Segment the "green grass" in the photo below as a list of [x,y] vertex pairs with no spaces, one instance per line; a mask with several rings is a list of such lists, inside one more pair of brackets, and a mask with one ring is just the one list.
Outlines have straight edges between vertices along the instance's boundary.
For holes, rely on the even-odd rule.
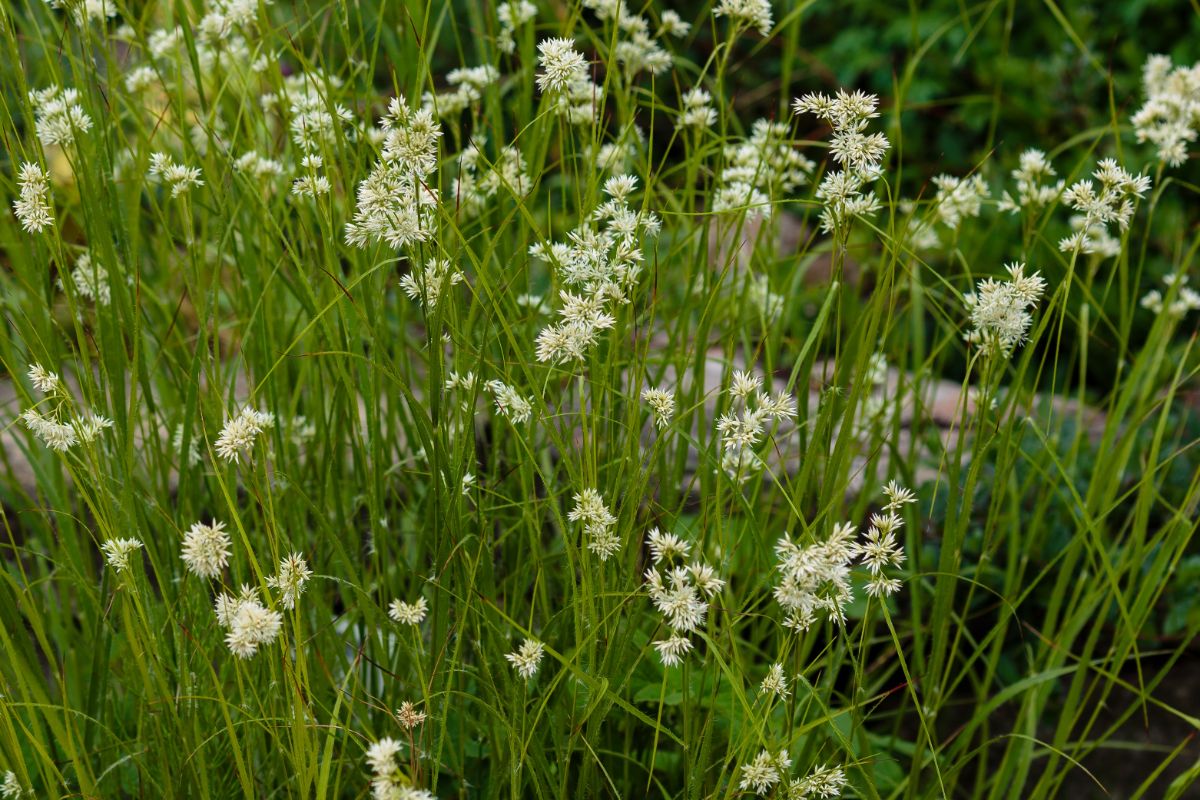
[[[1196,315],[1153,314],[1138,303],[1168,273],[1196,276],[1195,161],[1165,169],[1132,132],[1144,51],[1126,44],[1106,60],[1105,25],[1063,4],[945,3],[899,11],[876,4],[777,3],[769,38],[700,7],[677,6],[693,32],[661,41],[675,61],[663,74],[626,76],[612,53],[627,34],[573,3],[544,3],[503,54],[493,6],[450,2],[273,3],[224,38],[215,64],[200,20],[216,3],[119,2],[114,20],[79,24],[69,13],[26,0],[0,10],[0,188],[10,208],[23,161],[51,173],[54,226],[39,234],[0,214],[0,363],[18,397],[4,410],[0,478],[0,771],[44,797],[367,797],[371,791],[366,749],[386,736],[402,743],[395,779],[442,797],[734,797],[754,756],[786,749],[794,763],[772,797],[822,764],[845,769],[844,798],[1187,797],[1200,783],[1200,708],[1169,689],[1195,677],[1197,517]],[[528,251],[564,239],[604,200],[604,180],[624,171],[639,179],[630,207],[662,218],[657,235],[638,234],[643,270],[584,360],[551,366],[534,358],[537,336],[560,309],[563,274]],[[346,244],[357,188],[380,156],[370,132],[397,93],[415,109],[425,91],[446,91],[448,70],[486,63],[501,75],[460,113],[442,118],[437,167],[425,177],[429,238],[402,248]],[[812,545],[845,521],[866,529],[893,478],[918,496],[903,509],[901,591],[882,600],[866,596],[867,571],[856,565],[844,627],[823,618],[805,633],[789,629],[774,594],[778,537]],[[1072,212],[1060,201],[1014,216],[995,207],[1025,146],[1043,148],[1069,186],[1109,156],[1154,180],[1113,258],[1061,252]],[[789,112],[793,96],[842,88],[879,91],[881,115],[868,128],[888,134],[877,212],[831,235],[820,231],[817,183],[830,169],[827,125]],[[669,634],[644,587],[652,527],[679,534],[725,581],[681,666],[664,666],[651,643]],[[722,172],[758,117],[789,125],[787,144],[816,164],[807,185],[771,191],[771,219],[757,227],[743,210],[712,214]],[[968,344],[965,293],[1019,260],[1048,281],[1026,342],[1005,359]],[[717,418],[731,409],[731,373],[749,366],[795,398],[799,414],[756,447],[768,468],[733,479],[722,470]],[[538,41],[572,36],[597,86],[598,123],[570,126],[536,88]],[[312,199],[290,193],[304,153],[288,131],[302,72],[327,112],[349,111],[315,146],[332,191]],[[245,584],[284,619],[279,637],[246,660],[232,655],[212,603]],[[73,86],[94,125],[63,148],[39,143],[29,90]],[[113,420],[95,441],[55,453],[30,434],[18,414],[61,404]],[[458,154],[477,142],[481,174],[514,145],[527,165],[522,181],[503,180],[476,216],[459,207]],[[179,557],[185,531],[210,518],[227,524],[232,553],[218,580],[198,578]],[[955,230],[937,223],[935,174],[986,177],[991,197]],[[1067,109],[1023,70],[1055,36],[1059,81],[1081,68],[1090,107]],[[579,491],[601,492],[622,548],[602,562],[570,514]],[[236,464],[216,452],[222,425],[247,404],[277,417]],[[428,309],[404,295],[400,278],[440,257],[465,276]],[[291,611],[266,582],[289,553],[301,552],[314,574]],[[204,183],[177,196],[145,176],[155,151],[198,170]],[[707,130],[675,130],[680,95],[694,85],[710,91],[718,120]],[[79,294],[68,273],[85,249],[110,278],[107,306]],[[517,424],[496,411],[489,380],[506,382],[532,403],[532,420]],[[675,387],[675,417],[658,431],[640,394],[648,386]],[[525,682],[504,657],[529,637],[546,645],[538,674]],[[68,378],[67,394],[46,400],[26,375],[35,362]],[[106,566],[99,545],[123,537],[142,541],[125,572]],[[425,597],[430,612],[417,627],[389,620],[388,603]],[[283,177],[252,177],[233,163],[251,149],[284,165]],[[867,376],[876,353],[897,371],[898,385],[881,400]],[[792,692],[775,700],[758,688],[771,663],[782,663]],[[180,25],[180,44],[155,61],[147,53],[152,32]],[[597,147],[633,143],[624,167],[600,169]],[[765,280],[783,308],[769,319],[750,279]],[[156,69],[150,89],[129,91],[124,78],[144,63]],[[407,700],[429,714],[410,734],[395,713]],[[895,15],[879,42],[851,23]],[[449,372],[477,376],[474,389],[444,389]],[[777,246],[780,228],[802,228],[794,252]],[[930,392],[953,384],[965,390],[935,409]],[[919,247],[913,227],[934,224],[939,243]],[[654,33],[665,5],[639,6]],[[1185,4],[1174,10],[1194,31],[1198,15]],[[1167,42],[1178,64],[1198,57]],[[540,294],[549,314],[518,300]]]

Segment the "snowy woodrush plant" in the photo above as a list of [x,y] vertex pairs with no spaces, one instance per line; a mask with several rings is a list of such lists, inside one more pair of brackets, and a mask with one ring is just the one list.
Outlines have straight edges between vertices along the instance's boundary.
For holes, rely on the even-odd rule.
[[35,0],[0,7],[10,80],[4,93],[0,289],[0,636],[0,796],[222,798],[623,797],[920,800],[1113,796],[1183,798],[1196,790],[1188,684],[1197,635],[1196,322],[1197,55],[1183,8],[1164,26],[1166,0],[1095,15],[1079,4],[825,3],[574,0],[338,2]]

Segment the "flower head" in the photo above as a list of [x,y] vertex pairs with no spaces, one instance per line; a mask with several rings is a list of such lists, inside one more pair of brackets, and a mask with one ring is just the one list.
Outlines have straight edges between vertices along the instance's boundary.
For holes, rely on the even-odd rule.
[[132,538],[117,538],[104,542],[101,548],[107,562],[116,572],[121,573],[130,567],[130,556],[144,546],[140,540]]
[[508,653],[505,657],[517,671],[520,676],[526,680],[532,678],[537,672],[544,653],[544,645],[536,640],[526,639],[516,652]]
[[388,616],[394,621],[400,624],[415,626],[420,624],[424,620],[428,610],[428,602],[422,595],[415,602],[410,603],[396,599],[389,604]]
[[181,557],[190,571],[202,578],[218,578],[228,561],[231,541],[223,522],[214,520],[209,524],[195,522],[184,535]]
[[293,609],[298,596],[303,593],[306,585],[313,574],[300,553],[293,553],[280,560],[278,574],[267,578],[267,585],[281,592],[280,604],[287,610]]
[[13,202],[14,213],[25,231],[37,233],[53,225],[52,207],[50,203],[50,189],[48,175],[35,163],[25,162],[21,166],[18,176],[19,197]]

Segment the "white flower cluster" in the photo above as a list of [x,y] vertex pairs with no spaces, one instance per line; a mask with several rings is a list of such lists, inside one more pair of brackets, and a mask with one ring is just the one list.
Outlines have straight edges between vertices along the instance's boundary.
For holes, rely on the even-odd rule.
[[773,397],[762,390],[762,379],[747,372],[735,371],[728,391],[732,408],[718,419],[716,429],[720,436],[721,468],[729,477],[740,484],[765,468],[765,464],[755,450],[767,434],[767,424],[795,418],[797,411],[794,399],[781,391]]
[[1065,181],[1061,179],[1053,182],[1046,182],[1057,176],[1054,168],[1041,150],[1031,148],[1024,151],[1020,156],[1019,167],[1011,172],[1011,177],[1016,181],[1017,199],[1013,199],[1009,192],[1005,191],[997,206],[1000,210],[1016,214],[1023,210],[1035,210],[1050,205],[1061,195],[1065,186]]
[[981,176],[975,175],[965,178],[944,174],[933,177],[932,181],[937,189],[933,202],[933,212],[938,222],[953,230],[957,230],[965,218],[977,218],[980,214],[983,202],[989,198],[990,192],[988,185]]
[[1109,256],[1119,253],[1119,245],[1109,233],[1108,226],[1115,223],[1122,232],[1127,230],[1135,211],[1134,199],[1141,199],[1150,188],[1152,179],[1145,175],[1135,176],[1123,169],[1112,159],[1105,159],[1099,162],[1092,176],[1099,184],[1099,191],[1091,179],[1080,180],[1064,191],[1062,197],[1066,205],[1078,213],[1079,218],[1071,221],[1075,233],[1059,241],[1059,249],[1064,252],[1094,253]]
[[767,674],[760,684],[759,692],[782,700],[790,696],[787,679],[785,675],[782,663],[775,663],[770,666]]
[[979,284],[975,292],[964,294],[964,302],[970,313],[971,329],[965,336],[966,341],[980,345],[987,354],[1007,357],[1028,338],[1028,332],[1032,324],[1030,309],[1036,306],[1044,292],[1046,284],[1037,271],[1026,277],[1024,264],[1017,263],[1005,266],[1009,276],[1009,281],[999,281],[989,277]]
[[611,513],[599,492],[590,488],[574,495],[574,507],[568,514],[568,521],[582,523],[583,531],[588,540],[586,547],[599,557],[601,561],[605,561],[622,547],[620,539],[614,530],[617,520]]
[[645,573],[647,591],[654,606],[671,632],[670,637],[653,642],[664,666],[677,666],[694,647],[688,635],[699,629],[704,623],[712,598],[721,591],[725,584],[712,567],[698,560],[686,565],[682,563],[690,554],[691,544],[670,533],[664,533],[655,528],[647,534],[647,544],[650,550],[653,564]]
[[226,642],[232,653],[240,658],[247,659],[255,655],[261,645],[270,645],[279,636],[283,620],[281,613],[267,608],[260,602],[256,591],[247,585],[243,585],[237,597],[222,592],[217,598],[214,607],[218,622],[227,631]]
[[255,438],[267,428],[275,424],[275,414],[260,411],[247,405],[225,423],[215,443],[214,448],[218,456],[225,461],[239,462],[241,454],[248,450],[253,445]]
[[[803,778],[793,779],[777,797],[788,800],[809,800],[835,798],[840,797],[847,784],[844,770],[840,767],[828,767],[820,765]],[[742,791],[751,790],[760,795],[765,795],[777,784],[784,780],[793,763],[785,749],[774,755],[764,749],[749,763],[742,766],[739,787]]]
[[195,522],[184,535],[181,553],[181,557],[189,571],[202,578],[214,579],[219,577],[229,559],[231,542],[223,522],[214,520],[209,524]]
[[135,538],[118,538],[107,540],[101,545],[101,549],[109,566],[119,573],[123,572],[129,568],[131,556],[143,547],[143,543]]
[[531,639],[526,639],[516,651],[506,654],[505,657],[523,679],[527,681],[535,675],[539,668],[544,652],[544,643]]
[[[108,273],[106,269],[93,259],[90,252],[84,251],[76,260],[70,274],[70,279],[76,294],[80,297],[94,301],[97,305],[106,306],[111,303],[111,294]],[[60,277],[57,281],[59,288],[64,288]]]
[[750,136],[739,143],[726,146],[724,150],[724,166],[718,178],[719,187],[712,198],[713,213],[745,212],[747,220],[768,218],[773,214],[772,203],[806,183],[815,167],[814,163],[794,148],[787,124],[760,119],[753,124]]
[[1150,142],[1156,146],[1159,160],[1171,167],[1178,167],[1187,160],[1189,144],[1196,141],[1200,127],[1200,61],[1189,67],[1183,66],[1175,67],[1169,57],[1164,55],[1151,55],[1143,68],[1143,85],[1147,100],[1133,116],[1132,121],[1139,142]]
[[641,394],[641,398],[651,409],[656,427],[660,430],[668,428],[675,413],[675,391],[652,387],[646,387]]
[[829,123],[833,130],[829,153],[841,168],[827,172],[816,192],[816,197],[823,202],[822,230],[829,232],[843,229],[853,217],[874,214],[880,206],[875,193],[868,189],[882,174],[881,160],[891,145],[883,133],[866,133],[870,120],[877,117],[878,97],[861,91],[850,93],[840,89],[834,97],[819,93],[810,93],[796,99],[793,104],[794,114],[809,113]]
[[65,10],[69,9],[77,24],[83,25],[90,21],[101,22],[116,15],[117,11],[115,0],[46,0],[46,5],[51,8]]
[[50,202],[50,188],[48,175],[37,163],[25,162],[21,166],[18,176],[19,197],[13,202],[14,213],[26,232],[38,233],[54,224]]
[[58,86],[51,86],[44,89],[30,91],[29,98],[35,114],[35,125],[37,134],[43,145],[67,145],[73,142],[77,133],[87,132],[92,126],[92,120],[78,102],[79,96],[78,91],[72,88],[64,89]]
[[409,603],[395,598],[389,605],[388,615],[391,619],[399,624],[415,626],[423,622],[428,612],[428,602],[423,596],[419,596],[416,601]]
[[401,743],[393,739],[385,737],[371,745],[367,750],[366,759],[372,773],[371,785],[373,800],[434,800],[434,795],[425,790],[412,787],[397,759],[404,747]]
[[681,108],[678,115],[677,127],[682,129],[689,128],[707,129],[712,127],[717,121],[717,113],[712,106],[712,99],[710,94],[702,88],[694,87],[683,94],[681,98]]
[[764,795],[783,779],[791,768],[792,761],[786,750],[780,750],[776,755],[764,749],[750,762],[741,767],[741,779],[738,786],[742,791],[751,790],[757,794]]
[[746,304],[749,309],[755,312],[759,320],[769,326],[778,321],[782,314],[785,301],[784,295],[771,291],[769,276],[764,274],[748,275],[748,283],[745,295]]
[[[354,119],[352,112],[341,103],[333,103],[329,97],[329,92],[341,88],[342,82],[339,77],[316,70],[312,70],[289,76],[283,83],[283,95],[288,101],[289,130],[294,144],[305,154],[314,154],[336,146],[339,132],[344,131],[349,132]],[[261,98],[265,108],[279,104],[281,97],[269,92]]]
[[423,267],[413,266],[408,273],[401,278],[400,285],[404,292],[411,300],[419,302],[428,314],[435,310],[444,291],[462,282],[464,276],[462,272],[452,267],[449,261],[445,259],[434,258]]
[[512,2],[503,2],[497,8],[497,12],[500,29],[497,39],[497,45],[501,52],[512,54],[515,49],[515,32],[518,27],[534,19],[537,13],[537,7],[528,0],[516,0]]
[[189,167],[176,163],[167,155],[158,151],[151,155],[148,176],[153,179],[164,182],[170,187],[171,197],[175,198],[191,188],[204,185],[204,181],[200,179],[200,168]]
[[756,28],[763,37],[769,36],[773,24],[772,8],[769,0],[720,0],[713,12],[716,17],[726,16],[738,27],[743,26]]
[[359,184],[354,220],[346,225],[347,244],[362,248],[374,243],[384,242],[396,249],[427,240],[432,234],[433,211],[437,201],[435,192],[427,187],[427,177],[436,168],[438,140],[442,133],[429,108],[411,110],[402,97],[393,98],[381,123],[384,133],[382,154],[369,176]]
[[267,578],[267,585],[280,592],[280,605],[287,610],[293,610],[296,600],[304,591],[307,583],[313,574],[300,553],[292,553],[281,560],[276,574]]
[[548,38],[538,44],[540,70],[536,79],[539,91],[551,99],[556,113],[566,118],[569,123],[580,125],[592,123],[597,117],[604,90],[592,81],[588,74],[586,58],[574,48],[574,40],[563,38]]
[[544,328],[537,337],[537,358],[541,361],[556,363],[582,360],[589,349],[597,343],[600,333],[614,326],[617,320],[605,309],[608,302],[628,303],[638,282],[643,260],[640,237],[657,234],[660,226],[659,218],[651,213],[632,210],[628,201],[637,184],[633,175],[618,175],[608,179],[603,186],[610,199],[593,210],[588,221],[570,233],[567,242],[553,243],[548,247],[539,242],[530,248],[530,256],[551,261],[562,284],[583,290],[581,296],[569,291],[561,291],[560,321]]
[[532,405],[531,401],[522,396],[511,386],[497,379],[486,381],[483,388],[492,393],[494,402],[497,412],[515,424],[519,424],[529,421],[532,416]]
[[499,79],[501,73],[492,65],[481,65],[476,67],[455,69],[446,74],[446,79],[452,88],[446,92],[436,93],[425,93],[422,98],[422,106],[433,108],[438,117],[449,117],[460,113],[481,99],[483,90]]
[[583,6],[594,11],[600,20],[614,22],[620,35],[613,51],[614,60],[623,66],[626,76],[631,78],[639,72],[646,71],[656,76],[671,68],[673,61],[671,56],[660,46],[655,37],[669,34],[677,36],[685,35],[691,27],[672,12],[663,12],[663,23],[655,35],[651,34],[649,21],[642,15],[631,12],[627,6],[625,0],[583,0]]
[[1177,273],[1170,273],[1162,279],[1168,290],[1165,299],[1162,291],[1155,289],[1150,290],[1140,301],[1140,306],[1160,315],[1164,313],[1171,317],[1179,318],[1194,310],[1200,310],[1200,293],[1188,286],[1188,276]]
[[4,773],[2,782],[0,782],[0,798],[4,798],[4,800],[18,800],[23,794],[27,793],[31,796],[35,796],[32,788],[24,789],[21,785],[17,776],[13,771],[9,770]]
[[904,560],[904,553],[895,535],[904,524],[897,511],[917,498],[893,480],[883,489],[888,501],[882,514],[873,515],[864,541],[855,542],[856,525],[848,523],[837,524],[826,540],[806,546],[797,545],[786,534],[776,544],[777,568],[782,576],[774,591],[775,598],[786,613],[784,626],[799,631],[807,631],[822,612],[840,626],[845,623],[845,607],[854,597],[849,579],[853,560],[859,557],[870,573],[867,593],[877,597],[898,592],[900,582],[887,576],[883,571],[886,566],[899,566]]
[[28,375],[35,389],[47,395],[47,399],[54,404],[48,413],[34,408],[26,409],[21,416],[23,424],[50,449],[60,452],[64,452],[80,442],[92,443],[102,431],[113,426],[113,420],[86,410],[78,414],[71,414],[72,401],[57,374],[47,370],[38,363],[29,366]]
[[452,186],[449,200],[455,204],[466,217],[477,216],[502,189],[520,199],[534,186],[526,172],[526,164],[523,156],[516,146],[502,147],[493,164],[485,164],[482,149],[484,142],[482,137],[471,141],[458,156],[459,173]]

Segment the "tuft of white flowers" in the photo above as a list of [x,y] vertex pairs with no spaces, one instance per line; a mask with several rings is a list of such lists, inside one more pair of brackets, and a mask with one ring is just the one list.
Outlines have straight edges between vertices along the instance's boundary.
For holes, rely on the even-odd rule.
[[866,133],[870,120],[878,117],[878,97],[861,91],[849,92],[840,89],[835,96],[812,92],[796,99],[793,104],[794,114],[809,113],[830,124],[833,130],[829,153],[840,168],[827,172],[816,192],[816,197],[824,203],[821,218],[823,232],[843,230],[853,217],[874,214],[881,207],[875,193],[867,188],[882,175],[881,160],[891,145],[883,133]]
[[562,38],[549,38],[541,41],[538,46],[540,70],[536,79],[538,90],[544,94],[557,94],[565,91],[573,84],[587,79],[587,62],[583,55],[576,50],[572,39]]
[[505,655],[506,660],[510,662],[519,675],[527,681],[535,675],[539,668],[544,652],[544,644],[536,640],[526,639],[516,651]]
[[787,679],[781,663],[774,663],[769,668],[767,673],[760,685],[760,693],[773,696],[778,699],[784,699],[790,695]]
[[668,30],[678,37],[680,28],[686,24],[676,15],[672,18],[665,14],[658,32],[652,36],[649,20],[642,15],[630,11],[624,0],[583,0],[583,6],[594,11],[600,20],[614,22],[619,38],[612,52],[614,59],[623,66],[626,76],[631,78],[642,70],[657,75],[672,67],[672,57],[655,41],[655,36],[663,36]]
[[434,258],[422,267],[413,266],[408,273],[401,278],[400,285],[404,292],[411,300],[419,302],[427,313],[432,313],[438,305],[443,291],[462,282],[464,276],[462,272],[451,266],[450,260]]
[[1016,201],[1006,190],[1002,195],[997,208],[1014,214],[1024,210],[1035,210],[1049,205],[1061,195],[1065,186],[1065,181],[1061,179],[1053,182],[1045,182],[1056,177],[1056,171],[1041,150],[1031,148],[1024,151],[1020,156],[1019,167],[1011,171],[1011,177],[1016,181],[1017,195]]
[[22,412],[21,419],[24,425],[50,449],[60,452],[64,452],[80,442],[91,443],[105,430],[113,426],[112,420],[91,411],[84,411],[74,416],[70,415],[71,399],[57,374],[45,369],[41,364],[31,364],[28,370],[28,375],[35,389],[45,394],[54,403],[48,414],[33,407]]
[[1175,67],[1169,57],[1164,55],[1150,55],[1143,69],[1143,84],[1146,100],[1132,118],[1138,142],[1151,142],[1157,149],[1158,159],[1171,167],[1178,167],[1187,160],[1189,144],[1196,141],[1200,127],[1200,61],[1192,65]]
[[772,325],[782,316],[785,300],[784,296],[771,290],[769,276],[765,274],[748,275],[745,298],[748,309],[752,310],[765,325]]
[[224,593],[220,594],[215,602],[215,611],[219,624],[227,630],[226,643],[232,653],[242,659],[247,659],[256,654],[260,646],[272,644],[279,635],[283,620],[281,613],[266,608],[258,599],[256,592],[248,586],[243,585],[237,597]]
[[428,612],[428,602],[423,596],[419,596],[415,602],[409,603],[395,598],[390,604],[388,610],[388,616],[394,621],[400,624],[415,626],[423,622]]
[[710,128],[717,122],[717,113],[712,106],[711,95],[702,88],[694,87],[683,94],[681,101],[681,108],[678,115],[677,127],[681,129],[691,128],[704,129]]
[[650,408],[653,415],[656,427],[660,430],[666,429],[670,424],[675,412],[675,396],[674,391],[653,387],[646,387],[641,394],[641,398]]
[[71,2],[67,0],[45,0],[47,6],[53,9],[70,10],[72,16],[78,25],[83,25],[91,21],[103,22],[117,14],[117,8],[114,0],[75,0]]
[[226,462],[239,462],[241,454],[251,448],[256,437],[275,422],[275,417],[272,413],[260,411],[247,405],[225,423],[215,443],[214,448],[218,456]]
[[572,315],[579,324],[572,325],[572,318],[542,331],[538,342],[546,341],[543,360],[559,361],[579,357],[591,342],[591,335],[611,325],[600,312],[601,305],[609,299],[622,304],[630,302],[640,276],[644,257],[641,247],[641,236],[656,236],[661,226],[661,220],[652,212],[636,211],[629,206],[629,198],[636,189],[637,181],[633,175],[619,174],[607,179],[603,187],[609,198],[593,209],[584,223],[569,233],[566,242],[537,243],[529,248],[530,256],[551,263],[560,282],[582,292],[584,299],[572,296],[570,309],[565,308],[559,313]]
[[443,132],[428,108],[411,110],[403,97],[392,98],[381,124],[384,132],[381,156],[370,174],[359,185],[354,220],[346,225],[346,242],[352,246],[364,248],[370,244],[383,242],[396,249],[427,240],[432,234],[432,224],[437,202],[436,192],[428,187],[427,177],[436,167],[438,142]]
[[25,232],[38,233],[54,224],[50,199],[50,188],[48,175],[38,164],[26,162],[21,165],[18,175],[19,196],[13,203],[14,213]]
[[397,759],[403,748],[401,743],[386,736],[371,745],[366,752],[366,759],[372,773],[372,797],[376,800],[434,800],[434,795],[425,790],[414,788],[405,775]]
[[28,95],[35,114],[35,126],[38,137],[44,145],[67,145],[72,143],[78,133],[85,133],[92,128],[92,120],[78,102],[79,96],[78,91],[72,88],[64,89],[58,86],[52,86],[39,90],[32,90]]
[[135,538],[118,538],[107,540],[102,544],[101,549],[109,566],[119,573],[123,572],[130,567],[130,557],[143,547],[143,543]]
[[165,183],[170,187],[171,197],[175,198],[192,188],[204,185],[204,181],[200,179],[200,168],[189,167],[176,163],[167,155],[157,151],[151,155],[148,176]]
[[713,12],[716,17],[727,16],[734,24],[735,28],[744,26],[756,28],[763,37],[768,36],[773,25],[772,7],[769,0],[720,0]]
[[483,388],[492,393],[497,412],[515,424],[527,422],[532,416],[532,405],[530,401],[522,396],[511,386],[501,381],[494,379],[485,383]]
[[844,771],[841,767],[827,767],[823,764],[817,767],[804,778],[795,779],[790,782],[787,789],[787,800],[811,800],[815,798],[838,798],[847,785],[847,781]]
[[312,199],[329,193],[332,187],[328,178],[320,172],[324,165],[324,160],[319,154],[309,153],[300,160],[300,167],[307,171],[293,181],[291,193],[295,196]]
[[[76,294],[82,298],[94,301],[97,305],[106,306],[111,303],[111,294],[108,271],[93,259],[90,252],[84,251],[76,260],[70,274],[70,279]],[[64,288],[61,278],[57,281],[59,288]]]
[[472,140],[458,156],[459,172],[452,185],[449,198],[466,217],[474,217],[487,207],[489,201],[503,189],[518,198],[523,197],[533,185],[526,172],[526,165],[523,155],[516,146],[502,147],[493,164],[480,163],[485,161],[482,150],[484,142],[481,137]]
[[644,575],[647,592],[654,606],[671,632],[668,638],[653,642],[663,664],[669,667],[682,663],[683,657],[694,648],[688,635],[701,627],[704,623],[712,597],[721,591],[725,584],[712,567],[696,559],[689,564],[683,563],[690,553],[691,544],[670,533],[662,533],[656,528],[647,533],[647,541],[653,563]]
[[588,540],[586,547],[604,562],[621,548],[621,541],[614,530],[617,520],[611,513],[599,492],[590,488],[574,495],[574,507],[568,514],[568,521],[582,523],[583,531]]
[[557,114],[564,117],[572,124],[590,124],[596,117],[603,91],[588,75],[586,58],[574,48],[574,40],[565,38],[549,38],[541,41],[538,46],[540,71],[536,79],[539,91],[551,99]]
[[712,212],[717,213],[745,212],[747,220],[770,218],[773,212],[772,203],[807,182],[816,165],[794,147],[789,127],[783,123],[759,118],[753,125],[749,137],[739,143],[725,146],[723,153],[725,162],[718,179],[719,186],[712,199]]
[[957,230],[965,218],[978,218],[983,203],[990,195],[990,190],[985,180],[979,174],[964,178],[942,174],[931,179],[937,190],[933,202],[933,209],[937,220],[952,230]]
[[731,400],[731,409],[717,420],[716,429],[720,437],[720,467],[729,477],[740,484],[765,468],[765,464],[755,451],[768,432],[767,424],[795,418],[797,411],[794,399],[782,391],[772,397],[762,390],[762,378],[744,371],[735,371],[727,393]]
[[1166,299],[1160,289],[1153,289],[1141,298],[1140,305],[1156,314],[1165,314],[1174,318],[1179,318],[1194,310],[1200,310],[1200,293],[1188,286],[1188,276],[1177,273],[1171,273],[1163,277],[1163,282],[1167,288]]
[[739,783],[739,788],[744,791],[751,790],[757,794],[764,795],[774,786],[779,783],[791,768],[792,762],[786,750],[781,750],[775,755],[764,749],[750,762],[741,767],[741,779]]
[[852,600],[852,590],[849,579],[854,550],[852,541],[857,528],[848,522],[836,525],[827,539],[805,546],[797,545],[785,534],[776,544],[777,568],[782,577],[774,592],[775,598],[786,614],[783,626],[805,632],[817,621],[819,612],[823,612],[840,625],[844,620],[844,608]]
[[1099,161],[1093,176],[1099,187],[1090,179],[1080,180],[1065,190],[1062,196],[1065,204],[1078,213],[1081,219],[1071,221],[1076,233],[1059,241],[1059,249],[1064,252],[1097,253],[1104,255],[1115,255],[1108,243],[1113,239],[1108,232],[1108,226],[1115,223],[1120,231],[1126,231],[1135,212],[1134,199],[1141,199],[1151,186],[1151,179],[1145,175],[1135,176],[1123,169],[1112,158]]
[[290,610],[294,608],[296,599],[304,592],[307,583],[313,574],[300,553],[293,553],[281,559],[277,574],[267,578],[267,585],[280,592],[280,603],[284,609]]
[[501,52],[509,54],[513,53],[515,49],[515,32],[518,27],[534,19],[537,13],[537,7],[528,0],[516,0],[512,2],[503,2],[497,8],[497,12],[500,29],[497,39],[497,45]]
[[460,113],[481,99],[483,90],[500,78],[500,72],[492,65],[481,65],[468,68],[464,67],[451,70],[445,77],[452,88],[446,92],[436,93],[425,93],[422,98],[422,105],[433,108],[439,117],[453,116]]
[[0,783],[0,798],[4,798],[4,800],[18,800],[22,795],[27,793],[31,796],[34,796],[32,788],[25,789],[21,785],[18,778],[14,772],[10,770],[4,773],[3,779]]
[[980,283],[975,292],[964,294],[964,302],[970,314],[971,329],[964,338],[969,342],[980,345],[986,354],[1006,357],[1027,340],[1032,321],[1031,309],[1036,306],[1044,292],[1046,284],[1037,272],[1026,276],[1024,263],[1006,265],[1010,280],[1000,281],[989,277]]
[[797,545],[785,534],[775,547],[781,579],[774,591],[775,598],[786,613],[784,625],[797,631],[807,631],[822,612],[840,626],[845,622],[845,606],[852,600],[853,594],[849,579],[852,563],[858,557],[869,573],[867,593],[876,597],[892,594],[900,589],[900,582],[884,574],[884,567],[901,565],[905,557],[896,535],[904,523],[897,511],[917,498],[893,480],[883,489],[888,501],[882,514],[873,515],[864,541],[855,542],[856,526],[847,522],[836,525],[827,539],[807,546]]
[[50,394],[55,393],[59,389],[61,385],[59,376],[55,373],[48,370],[40,364],[35,363],[29,366],[28,371],[28,376],[35,389],[45,394]]
[[231,540],[223,522],[214,520],[208,524],[197,522],[192,525],[184,535],[181,556],[188,570],[200,577],[212,579],[219,577],[222,571],[227,564],[230,553]]
[[396,716],[402,727],[410,731],[424,722],[427,718],[427,713],[423,711],[418,710],[412,701],[404,701],[396,712]]

